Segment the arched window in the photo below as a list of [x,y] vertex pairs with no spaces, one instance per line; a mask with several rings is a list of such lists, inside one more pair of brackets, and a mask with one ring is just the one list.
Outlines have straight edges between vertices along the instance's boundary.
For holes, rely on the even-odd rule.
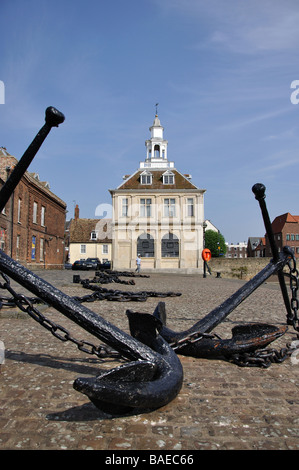
[[162,253],[162,257],[179,257],[179,240],[177,236],[172,233],[167,233],[169,234],[164,235],[162,239],[162,248],[161,246]]
[[154,158],[160,158],[160,147],[157,143],[154,147]]
[[154,238],[149,234],[147,233],[143,233],[145,234],[140,235],[137,240],[137,252],[140,256],[141,257],[154,257]]

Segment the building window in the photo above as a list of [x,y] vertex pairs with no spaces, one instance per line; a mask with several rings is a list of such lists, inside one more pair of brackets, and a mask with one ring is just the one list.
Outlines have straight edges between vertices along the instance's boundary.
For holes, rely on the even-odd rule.
[[296,234],[296,241],[298,241],[299,239],[299,234]]
[[187,198],[187,216],[193,217],[194,215],[194,202],[193,198]]
[[172,233],[167,233],[169,234],[164,235],[162,239],[161,253],[163,258],[168,257],[179,257],[179,240],[177,236]]
[[154,257],[154,238],[149,234],[143,233],[145,234],[140,235],[137,240],[137,254],[139,254],[141,258],[142,257]]
[[140,176],[140,178],[141,184],[146,185],[151,185],[152,183],[152,174],[148,172],[143,172]]
[[86,244],[81,244],[80,247],[80,254],[86,254]]
[[19,260],[20,258],[20,235],[17,235],[16,244],[16,260]]
[[150,198],[144,199],[146,198],[141,198],[140,201],[140,217],[150,217],[151,215],[151,205],[152,201]]
[[176,213],[175,200],[174,198],[168,198],[164,199],[164,216],[167,217],[175,217]]
[[32,240],[31,255],[31,260],[35,260],[36,254],[36,236],[32,236]]
[[36,225],[37,221],[37,202],[34,202],[33,205],[33,223],[35,223]]
[[128,215],[128,198],[123,198],[122,201],[122,217],[127,217]]
[[18,223],[21,223],[21,205],[22,201],[20,197],[18,200],[18,208],[17,219]]
[[286,240],[289,241],[290,241],[290,234],[287,234],[286,236]]
[[45,208],[43,205],[41,208],[41,226],[45,226]]
[[91,240],[96,240],[97,238],[97,232],[96,231],[92,231],[91,234]]
[[42,238],[40,238],[40,261],[44,261],[44,239]]
[[163,184],[168,185],[173,185],[175,181],[174,180],[174,174],[171,172],[166,172],[162,175],[163,177]]
[[3,252],[5,249],[5,245],[6,231],[5,229],[1,227],[0,230],[0,248]]
[[108,254],[108,245],[107,244],[103,244],[102,247],[102,254]]

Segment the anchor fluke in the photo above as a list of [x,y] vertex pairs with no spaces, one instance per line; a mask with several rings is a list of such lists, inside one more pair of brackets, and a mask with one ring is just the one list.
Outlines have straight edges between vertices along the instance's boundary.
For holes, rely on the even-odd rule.
[[155,409],[165,405],[175,398],[182,386],[183,372],[181,364],[176,354],[170,346],[158,333],[157,329],[162,328],[159,320],[151,315],[144,313],[138,313],[127,310],[127,315],[129,319],[130,329],[133,336],[144,344],[150,347],[157,356],[157,362],[145,359],[122,365],[107,372],[103,372],[95,378],[89,378],[81,377],[76,379],[73,386],[78,391],[88,396],[94,405],[103,411],[113,414],[125,413],[134,409]]

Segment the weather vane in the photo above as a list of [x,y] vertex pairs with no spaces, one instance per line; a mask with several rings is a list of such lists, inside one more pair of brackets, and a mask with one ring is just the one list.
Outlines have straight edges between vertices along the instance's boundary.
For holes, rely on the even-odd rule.
[[159,103],[156,103],[155,108],[156,106],[156,116],[158,113],[158,107]]

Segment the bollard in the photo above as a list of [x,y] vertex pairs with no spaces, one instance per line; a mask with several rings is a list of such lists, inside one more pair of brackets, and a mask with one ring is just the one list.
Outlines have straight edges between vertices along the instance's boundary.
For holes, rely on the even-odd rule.
[[73,275],[73,283],[80,283],[80,275]]

